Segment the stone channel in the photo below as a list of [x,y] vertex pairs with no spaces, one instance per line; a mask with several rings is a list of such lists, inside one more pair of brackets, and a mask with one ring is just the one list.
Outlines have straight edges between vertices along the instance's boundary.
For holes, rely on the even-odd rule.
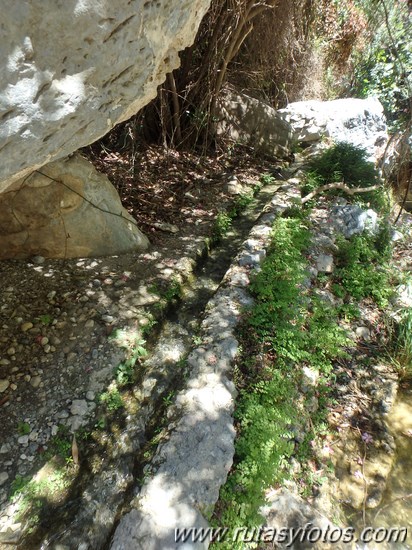
[[[128,414],[109,456],[101,457],[104,464],[95,475],[90,465],[78,479],[72,497],[53,511],[53,516],[32,536],[25,537],[18,547],[64,550],[75,548],[168,548],[170,534],[178,522],[188,526],[206,524],[231,465],[234,452],[234,433],[232,415],[236,391],[231,380],[231,368],[239,347],[234,332],[243,308],[252,303],[247,290],[250,272],[264,259],[270,238],[271,226],[277,214],[292,204],[299,193],[295,185],[289,185],[283,179],[264,187],[254,201],[233,224],[220,243],[197,270],[192,284],[187,287],[180,305],[166,320],[144,365],[144,372],[132,392],[134,414]],[[147,442],[156,431],[158,421],[166,424],[165,434],[151,463],[143,457]],[[152,546],[148,545],[147,536],[149,532]]]

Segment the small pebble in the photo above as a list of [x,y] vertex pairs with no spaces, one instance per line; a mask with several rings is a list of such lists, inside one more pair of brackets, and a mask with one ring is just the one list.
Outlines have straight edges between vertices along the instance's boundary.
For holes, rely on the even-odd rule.
[[1,393],[5,392],[8,388],[10,384],[9,380],[5,379],[0,379],[0,393]]
[[7,472],[3,471],[4,472],[0,472],[0,486],[4,484],[7,480],[9,478],[9,474]]
[[41,382],[41,377],[39,376],[33,376],[30,381],[31,386],[34,388],[38,388]]

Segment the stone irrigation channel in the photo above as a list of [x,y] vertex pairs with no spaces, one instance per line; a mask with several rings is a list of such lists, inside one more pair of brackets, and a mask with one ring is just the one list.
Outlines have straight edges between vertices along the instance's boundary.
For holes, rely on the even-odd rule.
[[[88,456],[81,457],[81,466],[73,487],[61,502],[54,506],[47,505],[34,529],[28,533],[18,521],[16,504],[10,504],[1,517],[0,534],[0,548],[9,548],[10,543],[22,548],[35,548],[59,550],[176,548],[174,541],[174,527],[204,526],[218,498],[220,487],[225,481],[233,460],[235,434],[232,417],[236,392],[232,379],[232,369],[238,350],[235,332],[243,310],[253,302],[248,290],[249,277],[265,257],[273,222],[282,211],[300,200],[296,179],[280,179],[262,188],[253,201],[232,224],[221,240],[209,253],[198,251],[198,261],[192,263],[192,276],[186,278],[182,297],[169,311],[155,337],[150,338],[149,355],[142,362],[138,377],[128,393],[126,411],[118,424],[113,422],[112,435],[101,441]],[[73,419],[72,432],[83,425]]]

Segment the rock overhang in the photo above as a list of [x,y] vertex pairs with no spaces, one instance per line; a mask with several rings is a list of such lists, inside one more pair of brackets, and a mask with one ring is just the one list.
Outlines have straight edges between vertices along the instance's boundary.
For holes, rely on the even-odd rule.
[[1,0],[2,20],[0,29],[0,193],[34,170],[51,161],[62,158],[105,135],[111,128],[135,114],[156,95],[157,86],[162,83],[167,73],[179,66],[178,52],[193,42],[199,24],[211,0],[28,0],[12,3]]

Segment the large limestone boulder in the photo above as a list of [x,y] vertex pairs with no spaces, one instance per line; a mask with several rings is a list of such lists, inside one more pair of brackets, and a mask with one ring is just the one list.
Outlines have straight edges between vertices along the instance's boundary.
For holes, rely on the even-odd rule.
[[283,156],[288,154],[291,146],[293,133],[290,124],[277,114],[276,110],[269,105],[261,101],[244,94],[232,92],[226,92],[219,100],[219,121],[217,125],[218,135],[226,137],[233,142],[250,145],[257,151],[269,156]]
[[122,206],[117,192],[106,176],[98,172],[90,162],[78,155],[74,155],[69,158],[51,163],[23,179],[10,191],[0,194],[0,259],[15,258],[24,258],[36,255],[54,258],[65,258],[109,255],[129,252],[146,248],[149,244],[147,239],[138,229],[134,220]]
[[303,101],[289,104],[285,109],[278,110],[278,115],[291,124],[293,131],[293,140],[297,143],[305,143],[309,144],[320,140],[324,137],[331,137],[334,141],[349,142],[356,146],[364,147],[369,152],[371,160],[375,160],[388,138],[386,122],[383,107],[377,98],[364,99],[346,98],[332,101],[319,101],[315,100]]
[[66,156],[106,134],[114,125],[129,118],[155,96],[157,86],[164,81],[165,75],[179,65],[178,52],[193,42],[198,25],[209,6],[209,0],[0,0],[0,192],[25,175],[49,162]]

